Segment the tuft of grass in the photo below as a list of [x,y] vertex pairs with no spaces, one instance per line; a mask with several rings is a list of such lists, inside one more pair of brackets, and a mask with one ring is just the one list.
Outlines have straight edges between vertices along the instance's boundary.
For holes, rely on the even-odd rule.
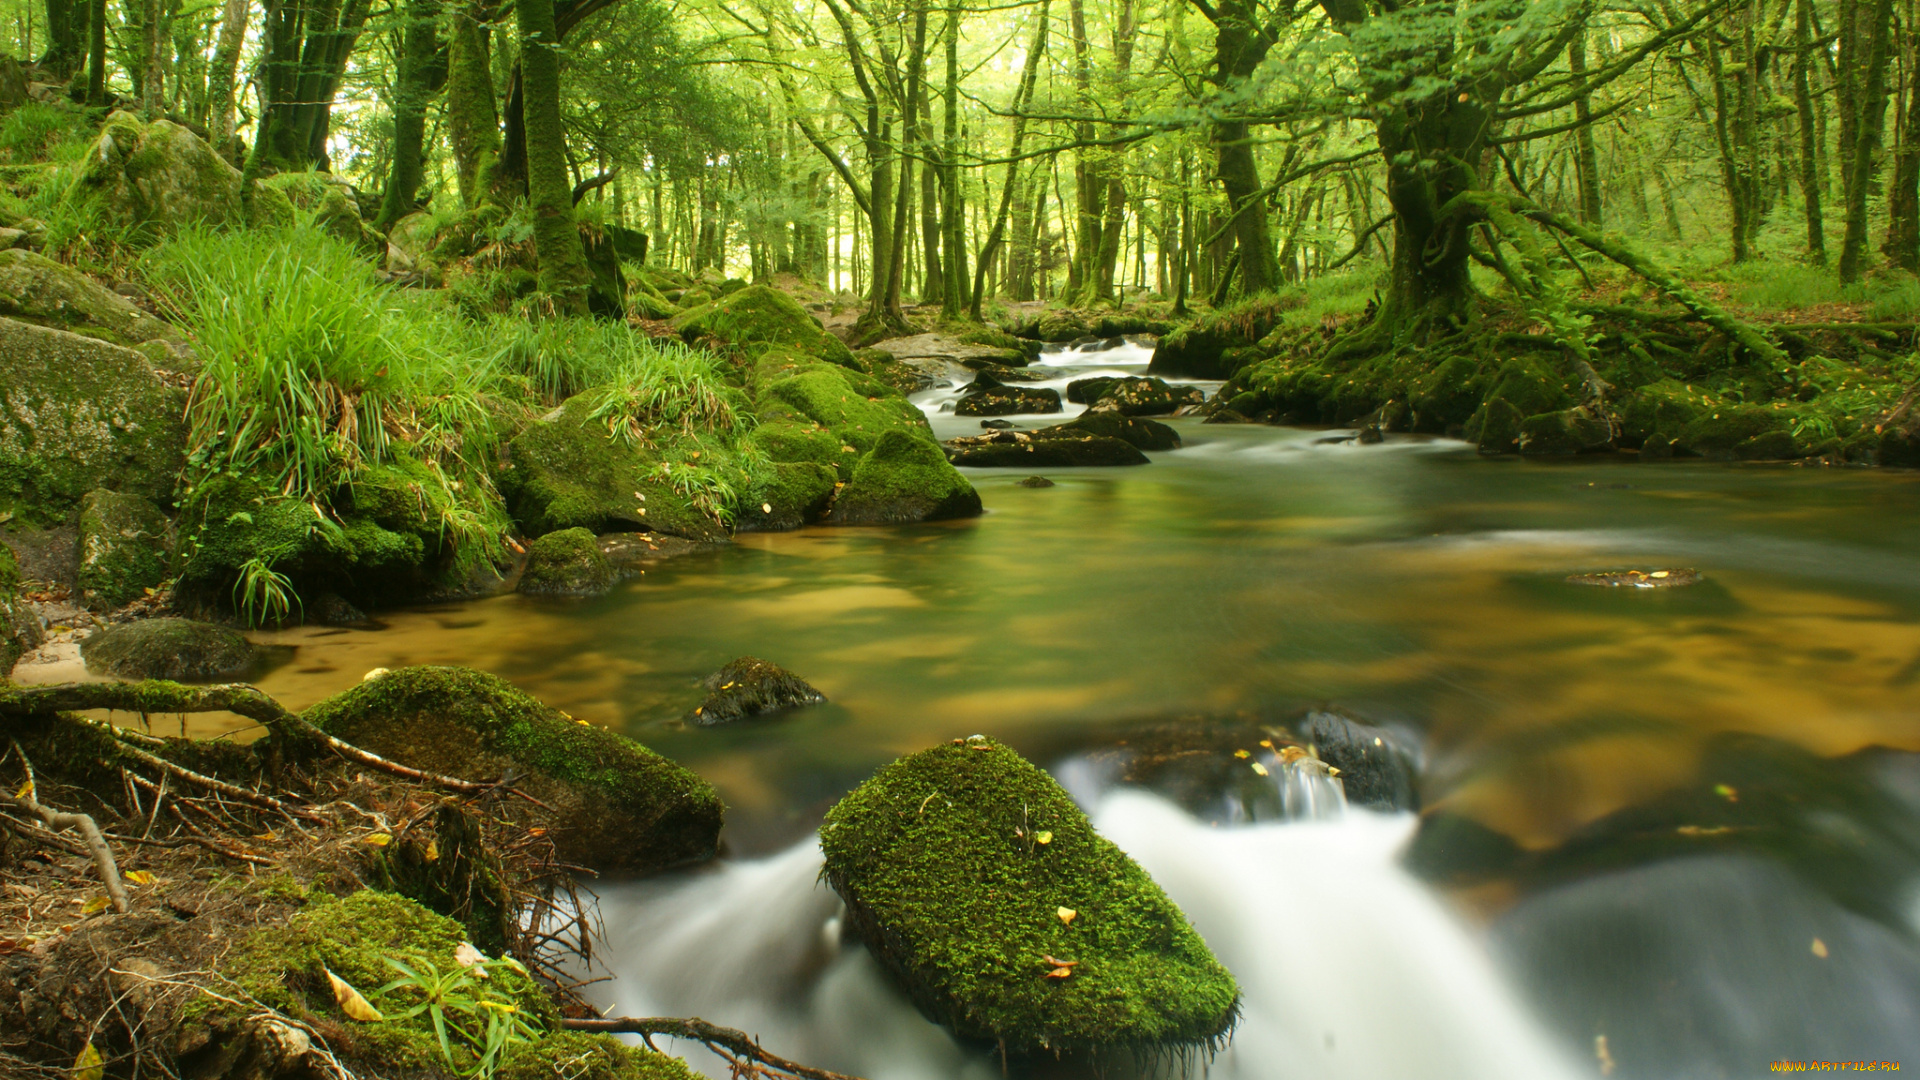
[[1730,296],[1739,304],[1763,310],[1796,310],[1853,299],[1830,268],[1802,263],[1765,260],[1754,260],[1729,267],[1724,273],[1730,285]]
[[84,152],[91,139],[95,126],[83,111],[77,108],[30,101],[8,112],[0,123],[0,164],[23,164],[71,159]]

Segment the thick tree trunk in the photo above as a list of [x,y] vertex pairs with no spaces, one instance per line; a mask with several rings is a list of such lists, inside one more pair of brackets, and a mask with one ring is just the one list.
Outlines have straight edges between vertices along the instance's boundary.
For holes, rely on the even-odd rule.
[[1864,25],[1857,29],[1864,37],[1863,47],[1855,50],[1863,66],[1842,74],[1843,80],[1859,79],[1860,85],[1854,99],[1858,111],[1853,123],[1853,143],[1846,194],[1846,226],[1838,270],[1842,282],[1858,282],[1864,271],[1868,217],[1868,194],[1873,174],[1873,159],[1880,146],[1886,102],[1886,69],[1888,65],[1891,0],[1869,0],[1859,6],[1864,13]]
[[1916,132],[1916,123],[1920,118],[1920,57],[1916,51],[1920,38],[1909,32],[1907,56],[1908,88],[1896,134],[1893,178],[1887,193],[1889,225],[1883,251],[1894,266],[1911,271],[1920,269],[1920,132]]
[[252,6],[251,0],[226,0],[216,45],[208,73],[209,101],[207,122],[215,149],[224,154],[232,140],[234,132],[234,111],[238,68]]
[[92,0],[46,0],[48,46],[37,62],[50,76],[63,81],[84,69],[90,46],[89,29]]
[[560,107],[558,39],[553,0],[516,0],[525,114],[528,201],[535,215],[534,237],[542,288],[570,312],[585,314],[591,278],[573,212]]
[[463,0],[455,9],[451,23],[447,100],[446,106],[448,131],[462,203],[470,209],[488,200],[493,190],[490,175],[500,153],[501,140],[491,67],[491,52],[487,33],[482,24],[487,14],[476,7],[480,0]]
[[1818,265],[1825,265],[1826,255],[1821,195],[1823,188],[1819,155],[1822,141],[1819,134],[1808,74],[1812,47],[1810,6],[1813,0],[1796,0],[1796,52],[1792,67],[1795,101],[1799,125],[1799,177],[1803,200],[1807,232],[1807,259]]
[[89,42],[86,102],[92,106],[99,107],[105,105],[106,29],[106,0],[86,0],[89,8]]
[[142,11],[141,44],[141,99],[143,112],[151,120],[167,112],[164,44],[168,40],[164,33],[165,9],[161,0],[145,0]]
[[[950,8],[945,35],[946,80],[943,90],[944,126],[940,169],[944,204],[943,231],[944,255],[942,297],[942,318],[950,321],[959,319],[971,309],[967,271],[965,231],[965,215],[958,162],[961,150],[958,114],[958,39],[961,9],[957,4]],[[985,267],[987,260],[983,259],[980,266]]]
[[[1223,120],[1214,125],[1211,136],[1216,149],[1218,177],[1228,197],[1231,216],[1231,232],[1240,253],[1238,274],[1245,296],[1271,291],[1275,281],[1270,229],[1248,125],[1240,121]],[[1257,24],[1257,10],[1251,0],[1225,0],[1217,8],[1214,82],[1224,91],[1237,87],[1250,78],[1273,45],[1273,39]]]
[[440,0],[409,0],[406,9],[407,22],[401,31],[393,108],[394,138],[392,164],[375,228],[383,232],[412,210],[422,178],[426,108],[445,72],[438,69],[439,45],[437,27]]
[[[1580,197],[1581,221],[1597,227],[1601,225],[1603,212],[1597,153],[1592,128],[1590,95],[1582,94],[1575,99],[1575,115],[1579,125],[1575,130],[1576,157]],[[1584,78],[1587,69],[1585,33],[1574,38],[1568,50],[1569,70],[1576,78]]]

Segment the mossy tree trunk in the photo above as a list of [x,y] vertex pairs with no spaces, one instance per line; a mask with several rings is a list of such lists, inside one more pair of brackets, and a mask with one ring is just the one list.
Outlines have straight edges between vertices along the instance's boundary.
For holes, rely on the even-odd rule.
[[[943,90],[944,140],[939,170],[944,202],[943,232],[944,260],[942,267],[942,319],[958,320],[971,309],[967,276],[965,229],[965,209],[962,196],[959,160],[961,151],[958,102],[960,9],[957,4],[950,8],[945,35],[946,80]],[[989,260],[983,258],[981,264],[983,270]]]
[[[1228,230],[1239,252],[1238,273],[1242,293],[1249,295],[1272,290],[1275,278],[1270,230],[1248,123],[1228,117],[1215,122],[1210,133],[1217,157],[1217,172],[1232,213]],[[1278,39],[1285,15],[1263,25],[1254,0],[1224,0],[1216,6],[1200,6],[1216,27],[1214,70],[1210,77],[1229,112],[1236,110],[1245,85]]]
[[1920,116],[1914,111],[1920,108],[1920,36],[1910,31],[1905,35],[1907,47],[1904,67],[1908,76],[1905,101],[1899,111],[1899,121],[1893,141],[1895,147],[1893,177],[1887,192],[1889,224],[1883,250],[1892,265],[1909,271],[1920,269],[1920,138]]
[[492,16],[491,6],[479,0],[463,0],[453,11],[448,52],[447,125],[463,205],[472,208],[489,199],[492,189],[490,175],[500,153],[501,140],[492,73],[490,42],[484,25]]
[[534,236],[542,287],[571,312],[586,313],[588,290],[592,279],[573,214],[560,105],[558,34],[552,0],[518,0],[516,7],[520,41],[526,151],[528,202],[535,215]]
[[397,70],[392,105],[394,131],[392,161],[380,211],[373,226],[383,232],[413,209],[423,172],[423,146],[427,105],[445,80],[447,68],[438,33],[439,0],[409,0],[404,10],[404,24],[398,36]]
[[[975,271],[970,300],[969,318],[980,322],[986,269],[998,258],[1006,232],[1010,211],[1016,220],[1016,232],[1027,233],[1023,238],[1017,238],[1008,261],[1008,277],[1017,297],[1021,286],[1022,275],[1031,276],[1031,234],[1025,223],[1028,211],[1020,205],[1025,189],[1021,182],[1021,154],[1026,128],[1025,111],[1032,99],[1042,58],[1046,51],[1050,0],[1041,0],[1034,37],[1029,47],[1013,105],[1013,127],[1009,160],[998,209]],[[1031,292],[1030,279],[1026,289]]]
[[209,102],[208,109],[208,125],[214,148],[224,153],[234,133],[234,111],[238,69],[252,7],[251,0],[226,0],[215,49],[208,71]]
[[89,54],[90,41],[89,32],[92,0],[45,0],[47,47],[38,61],[39,66],[56,79],[66,80],[83,69]]
[[[1584,223],[1597,227],[1602,224],[1603,207],[1597,152],[1592,129],[1591,95],[1581,94],[1575,98],[1575,115],[1580,125],[1574,130],[1581,218]],[[1586,36],[1583,32],[1575,38],[1568,51],[1569,72],[1577,78],[1584,79],[1587,73]]]
[[1869,208],[1868,195],[1872,182],[1874,159],[1881,145],[1886,101],[1892,0],[1868,0],[1854,4],[1858,16],[1853,26],[1842,28],[1842,81],[1859,85],[1853,96],[1852,144],[1846,172],[1845,232],[1838,268],[1842,282],[1857,282],[1864,273]]
[[1825,265],[1826,259],[1822,198],[1824,183],[1820,156],[1822,143],[1809,78],[1812,48],[1810,0],[1795,0],[1795,34],[1796,50],[1792,64],[1792,77],[1799,135],[1799,177],[1807,229],[1807,259],[1817,265]]
[[324,166],[333,99],[349,58],[370,13],[370,0],[319,0],[310,4],[289,0],[267,0],[263,5],[261,74],[265,106],[249,169],[256,173],[272,170],[302,170]]
[[106,0],[85,0],[89,10],[89,38],[86,100],[89,105],[98,107],[105,105],[106,27]]

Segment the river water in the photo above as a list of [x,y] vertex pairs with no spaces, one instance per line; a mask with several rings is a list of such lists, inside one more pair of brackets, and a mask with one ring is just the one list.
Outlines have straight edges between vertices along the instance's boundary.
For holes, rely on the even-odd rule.
[[[729,548],[664,563],[599,599],[565,603],[512,596],[383,616],[383,629],[277,634],[295,653],[261,685],[295,707],[354,683],[373,666],[456,662],[496,672],[574,715],[623,730],[714,781],[730,807],[726,859],[683,876],[601,889],[618,980],[599,986],[610,1008],[703,1017],[757,1031],[777,1053],[876,1078],[996,1076],[999,1066],[921,1021],[838,931],[836,900],[819,885],[812,830],[835,799],[891,758],[958,735],[991,734],[1072,780],[1088,757],[1138,729],[1210,723],[1281,732],[1324,707],[1398,732],[1418,750],[1425,833],[1415,815],[1354,809],[1247,823],[1111,783],[1075,786],[1100,826],[1167,887],[1243,985],[1247,1017],[1215,1077],[1757,1076],[1777,1059],[1920,1061],[1920,546],[1920,476],[1904,472],[1676,461],[1482,459],[1462,443],[1404,437],[1364,446],[1337,433],[1174,421],[1187,446],[1132,469],[1047,471],[1055,487],[1021,488],[1017,472],[975,472],[987,513],[975,521],[742,536]],[[828,694],[829,706],[716,731],[684,726],[704,675],[746,653],[789,667]],[[1647,590],[1570,586],[1569,573],[1693,567],[1699,585]],[[1060,377],[1140,369],[1144,348],[1043,357]],[[943,411],[952,385],[920,396],[942,438],[980,428]]]

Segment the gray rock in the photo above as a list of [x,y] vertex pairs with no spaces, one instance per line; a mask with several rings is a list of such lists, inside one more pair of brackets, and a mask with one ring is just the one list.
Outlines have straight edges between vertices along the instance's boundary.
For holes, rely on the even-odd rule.
[[749,656],[737,659],[704,680],[703,684],[709,692],[707,699],[688,716],[690,722],[703,726],[716,726],[785,709],[825,703],[826,696],[797,676],[769,662]]
[[1368,725],[1332,712],[1317,711],[1309,714],[1301,732],[1322,761],[1340,770],[1340,777],[1349,804],[1385,810],[1419,810],[1420,801],[1415,781],[1418,770],[1418,751],[1397,731]]
[[126,679],[165,679],[177,681],[220,681],[242,676],[255,662],[254,648],[241,633],[225,627],[175,618],[156,618],[120,625],[98,632],[81,642],[81,655],[90,672]]
[[79,271],[30,250],[15,248],[0,252],[0,315],[39,325],[71,330],[118,344],[134,345],[157,340],[178,340],[180,335],[172,326],[140,309],[125,297]]
[[78,602],[93,611],[112,610],[138,598],[162,584],[169,576],[173,544],[171,523],[152,501],[139,495],[96,489],[82,498],[78,522],[75,579]]

